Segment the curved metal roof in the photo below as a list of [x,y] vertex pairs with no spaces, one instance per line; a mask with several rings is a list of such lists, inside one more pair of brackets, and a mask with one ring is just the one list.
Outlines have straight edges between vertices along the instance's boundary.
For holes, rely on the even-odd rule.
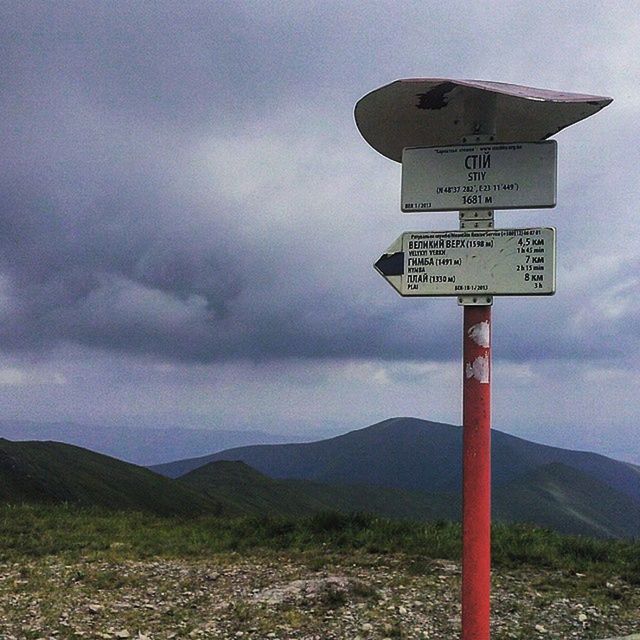
[[440,78],[399,80],[374,90],[359,100],[355,107],[355,120],[360,133],[372,147],[390,159],[401,162],[403,148],[417,146],[435,146],[459,144],[465,135],[471,133],[464,116],[469,117],[469,105],[475,105],[476,109],[489,102],[495,109],[495,142],[539,141],[551,137],[564,128],[597,112],[611,102],[613,98],[546,90],[505,83],[470,80],[460,80]]

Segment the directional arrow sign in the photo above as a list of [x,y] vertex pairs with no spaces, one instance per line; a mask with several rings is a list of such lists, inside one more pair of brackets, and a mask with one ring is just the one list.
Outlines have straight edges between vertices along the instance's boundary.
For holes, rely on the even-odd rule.
[[555,251],[556,241],[554,228],[528,228],[524,229],[492,229],[431,232],[406,232],[399,237],[374,265],[377,271],[403,296],[548,295],[555,293]]

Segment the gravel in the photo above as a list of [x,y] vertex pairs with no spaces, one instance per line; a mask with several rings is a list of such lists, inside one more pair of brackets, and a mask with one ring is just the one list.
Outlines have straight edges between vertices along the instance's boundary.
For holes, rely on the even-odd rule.
[[[358,640],[456,638],[460,635],[460,565],[449,561],[411,561],[399,556],[297,555],[293,554],[248,556],[229,554],[206,559],[129,561],[99,559],[67,562],[56,556],[23,563],[0,563],[0,638],[6,640],[83,638],[148,640],[194,638],[239,639]],[[640,590],[611,575],[604,585],[584,574],[570,575],[554,571],[494,570],[492,580],[492,640],[523,639],[562,639],[591,640],[624,636],[640,630]],[[640,634],[631,636],[628,640],[640,640]]]

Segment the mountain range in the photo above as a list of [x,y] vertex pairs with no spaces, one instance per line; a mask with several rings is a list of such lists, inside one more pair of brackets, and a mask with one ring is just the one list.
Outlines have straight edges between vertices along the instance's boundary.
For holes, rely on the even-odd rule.
[[75,445],[140,465],[146,466],[198,455],[204,452],[211,453],[245,445],[307,441],[318,438],[309,435],[275,434],[259,430],[224,430],[213,428],[190,428],[182,426],[152,427],[134,421],[126,425],[97,426],[70,422],[34,422],[22,420],[1,420],[0,425],[0,437],[16,441],[57,441]]
[[[326,510],[366,511],[388,517],[428,520],[459,520],[460,506],[462,427],[409,418],[394,418],[338,437],[307,443],[243,446],[197,458],[184,459],[146,469],[73,446],[47,442],[12,442],[0,439],[0,499],[4,502],[68,502],[180,515],[212,513],[220,515],[264,514],[298,516]],[[496,431],[492,432],[493,484],[493,519],[499,521],[533,523],[563,532],[603,537],[640,537],[640,467],[592,453],[566,450],[534,443]]]
[[[151,467],[155,471],[169,477],[177,477],[209,462],[220,460],[240,460],[270,477],[283,479],[290,478],[342,484],[360,484],[430,492],[458,492],[462,481],[462,427],[412,418],[394,418],[340,436],[315,442],[274,445],[259,445],[234,448],[203,457],[183,460]],[[492,483],[496,488],[517,479],[545,465],[560,463],[581,472],[640,503],[640,467],[593,453],[568,450],[535,443],[493,429],[492,434]]]

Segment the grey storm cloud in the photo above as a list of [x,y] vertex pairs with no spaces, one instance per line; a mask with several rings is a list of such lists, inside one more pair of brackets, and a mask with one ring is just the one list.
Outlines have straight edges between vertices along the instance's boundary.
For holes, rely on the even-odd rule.
[[[357,85],[342,90],[330,85],[329,50],[344,62],[334,73],[344,79],[363,63],[338,50],[349,37],[361,44],[369,37],[358,16],[342,24],[339,15],[298,5],[298,12],[269,3],[201,2],[145,4],[74,3],[50,4],[15,3],[0,30],[3,42],[2,155],[0,183],[0,261],[3,277],[0,337],[3,350],[35,353],[66,343],[168,359],[207,362],[219,359],[320,358],[449,359],[458,351],[455,304],[410,306],[386,288],[373,285],[374,250],[343,260],[331,282],[324,279],[333,255],[321,247],[335,225],[341,234],[373,239],[368,221],[359,209],[353,221],[329,222],[314,209],[306,222],[304,206],[290,227],[276,216],[289,206],[287,176],[326,168],[316,158],[361,144],[360,154],[387,180],[390,171],[382,158],[371,159],[351,120],[352,103],[362,92]],[[265,197],[230,193],[217,174],[193,165],[192,150],[209,138],[208,156],[232,175],[236,139],[266,136],[288,118],[288,108],[310,120],[290,122],[291,154],[284,177],[270,182],[271,157],[257,146],[249,159],[264,153]],[[577,325],[598,330],[637,315],[637,308],[625,298],[636,287],[631,280],[609,307],[587,318],[540,309],[549,357],[612,355],[612,346],[601,352],[582,338]],[[534,331],[505,330],[503,356],[517,360],[540,356],[540,343]],[[319,151],[304,157],[311,166],[302,166],[294,144],[303,131],[319,144]],[[366,181],[354,179],[359,196],[370,189]],[[325,175],[306,178],[319,192]],[[346,254],[347,239],[340,238],[335,253]],[[335,142],[335,123],[349,133]],[[237,181],[249,181],[256,176],[238,174]],[[337,95],[345,104],[336,111]]]

